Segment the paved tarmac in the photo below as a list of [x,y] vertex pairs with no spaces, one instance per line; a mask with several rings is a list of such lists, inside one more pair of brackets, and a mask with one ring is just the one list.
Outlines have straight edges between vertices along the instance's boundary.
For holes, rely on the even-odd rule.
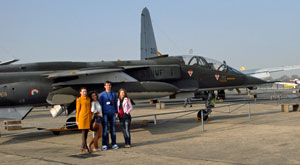
[[[117,150],[110,149],[107,151],[95,152],[91,154],[84,154],[80,153],[81,134],[78,132],[64,132],[57,137],[50,132],[42,131],[37,132],[36,127],[40,127],[59,128],[59,124],[55,125],[54,123],[64,122],[67,117],[63,116],[53,119],[50,116],[49,111],[39,110],[35,110],[22,122],[29,125],[18,131],[7,131],[1,128],[2,137],[0,139],[0,164],[121,164],[184,164],[188,163],[199,164],[300,164],[300,112],[292,112],[288,113],[280,112],[280,105],[272,104],[250,104],[251,120],[249,120],[248,113],[248,104],[244,105],[238,105],[230,107],[231,113],[228,113],[228,107],[216,109],[212,114],[210,121],[205,122],[205,132],[201,132],[202,127],[200,122],[196,122],[196,112],[189,112],[159,116],[157,126],[150,122],[147,126],[132,128],[132,148],[128,149],[124,149],[124,140],[121,132],[117,131],[117,142],[121,148]],[[145,114],[172,112],[183,110],[191,110],[203,107],[203,105],[195,105],[191,108],[183,108],[182,105],[172,105],[163,110],[154,110],[154,107],[137,108],[133,110],[132,116],[137,116]],[[153,120],[153,116],[142,118],[135,118],[134,121]],[[38,126],[28,126],[33,122],[45,123]],[[16,136],[9,136],[16,133],[26,133]],[[52,122],[52,126],[46,124]]]

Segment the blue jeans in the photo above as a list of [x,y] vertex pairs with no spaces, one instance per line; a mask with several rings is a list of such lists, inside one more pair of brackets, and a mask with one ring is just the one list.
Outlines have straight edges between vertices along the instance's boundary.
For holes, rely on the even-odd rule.
[[112,141],[111,145],[115,145],[116,143],[116,118],[114,113],[112,114],[103,114],[103,130],[102,141],[102,145],[108,145],[108,121],[110,125],[110,127],[111,141]]
[[125,145],[131,145],[131,142],[130,129],[131,120],[129,119],[123,119],[120,121],[123,129],[123,134],[125,142]]

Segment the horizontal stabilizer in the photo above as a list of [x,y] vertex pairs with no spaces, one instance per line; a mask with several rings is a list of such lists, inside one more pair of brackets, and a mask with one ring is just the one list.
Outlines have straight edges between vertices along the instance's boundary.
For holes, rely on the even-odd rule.
[[0,108],[0,118],[6,118],[19,120],[23,120],[29,113],[33,108],[34,107],[8,107],[6,108]]
[[3,61],[5,62],[0,62],[0,65],[8,65],[13,63],[19,61],[19,59],[11,59],[13,60]]

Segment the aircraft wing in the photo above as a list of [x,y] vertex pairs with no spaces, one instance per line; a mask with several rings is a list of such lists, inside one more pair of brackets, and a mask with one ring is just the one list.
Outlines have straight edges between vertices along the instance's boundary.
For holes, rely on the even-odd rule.
[[45,74],[49,79],[53,79],[54,83],[53,86],[65,85],[72,85],[91,84],[95,84],[104,83],[105,81],[118,82],[137,82],[137,80],[124,72],[127,69],[132,69],[136,68],[147,67],[148,66],[135,66],[131,67],[127,67],[123,68],[124,67],[114,68],[99,68],[85,69],[75,70],[61,71],[53,72]]
[[289,65],[291,66],[286,66],[270,68],[255,69],[242,71],[242,73],[258,78],[263,79],[270,77],[270,73],[285,71],[291,70],[300,69],[300,65]]
[[89,75],[105,73],[121,71],[124,69],[120,68],[115,68],[107,69],[99,68],[101,69],[95,68],[97,69],[85,69],[75,70],[59,71],[55,71],[51,73],[48,73],[46,74],[47,78],[53,79],[67,77],[72,77],[85,75]]
[[85,75],[89,75],[98,74],[107,73],[118,72],[123,71],[127,69],[131,69],[146,68],[150,66],[142,65],[138,65],[140,66],[125,66],[113,68],[85,68],[77,70],[72,70],[56,71],[47,73],[44,75],[48,77],[47,78],[53,79],[67,77],[72,77]]

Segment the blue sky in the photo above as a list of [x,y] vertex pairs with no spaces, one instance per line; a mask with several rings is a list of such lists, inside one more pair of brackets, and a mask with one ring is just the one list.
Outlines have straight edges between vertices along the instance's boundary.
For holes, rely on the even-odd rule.
[[226,60],[228,64],[236,68],[243,66],[247,69],[300,64],[300,1],[294,0],[211,0],[207,1],[201,0],[157,0],[153,1],[147,0],[113,0],[109,1],[93,0],[86,1],[71,0],[0,0],[0,60],[7,60],[13,58],[19,58],[21,63],[43,61],[111,61],[119,59],[124,60],[139,60],[140,40],[140,15],[143,8],[147,6],[151,15],[158,48],[163,54],[178,55],[189,54],[189,50],[193,49],[193,54],[201,55],[222,61]]

